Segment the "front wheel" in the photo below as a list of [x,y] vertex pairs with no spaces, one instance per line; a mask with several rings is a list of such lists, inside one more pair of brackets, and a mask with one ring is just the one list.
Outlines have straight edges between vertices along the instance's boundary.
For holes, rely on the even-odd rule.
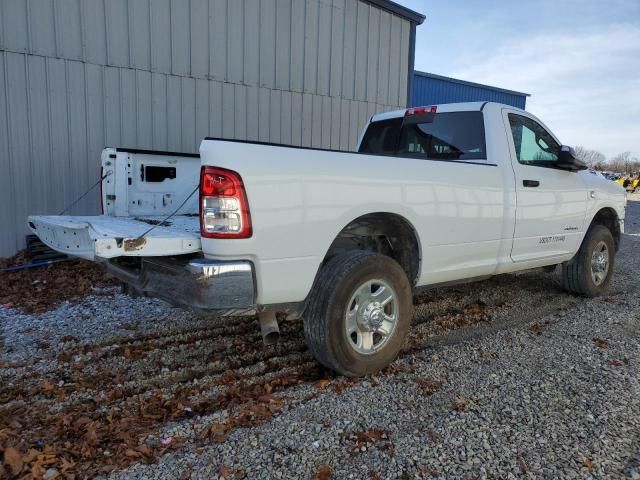
[[603,293],[610,284],[613,272],[615,255],[615,243],[610,230],[601,225],[592,225],[589,229],[578,252],[572,260],[563,265],[562,271],[563,275],[563,287],[569,292],[590,297],[595,297]]
[[323,266],[316,281],[310,302],[303,316],[305,334],[309,348],[316,360],[327,367],[347,376],[361,376],[376,372],[385,367],[394,360],[401,348],[410,326],[413,308],[411,286],[404,271],[397,262],[387,256],[363,251],[351,251],[336,256]]

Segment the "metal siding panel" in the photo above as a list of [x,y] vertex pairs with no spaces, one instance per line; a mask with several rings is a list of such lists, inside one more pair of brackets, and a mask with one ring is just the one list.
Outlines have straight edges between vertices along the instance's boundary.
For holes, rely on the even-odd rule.
[[244,31],[244,38],[243,42],[244,50],[243,54],[244,66],[244,83],[248,85],[257,86],[259,83],[259,73],[260,59],[259,55],[260,27],[260,0],[245,0]]
[[336,97],[331,97],[331,142],[330,148],[333,149],[338,150],[341,148],[340,141],[340,136],[341,106],[341,99]]
[[269,141],[273,143],[281,143],[281,96],[279,90],[271,90],[270,95],[270,124]]
[[304,75],[304,86],[303,91],[307,93],[315,93],[317,89],[318,35],[318,0],[306,0],[305,24]]
[[259,137],[258,135],[259,129],[259,115],[257,115],[259,104],[259,88],[255,85],[248,86],[247,97],[247,140],[253,141],[257,141]]
[[291,144],[297,146],[302,146],[302,133],[303,105],[302,94],[298,92],[292,92],[292,128],[291,126],[292,133]]
[[247,107],[247,87],[243,85],[235,85],[234,94],[235,99],[234,104],[235,125],[234,132],[234,139],[247,140],[247,116],[249,111]]
[[206,77],[209,73],[209,23],[208,19],[209,13],[209,0],[191,0],[190,21],[191,70],[191,75],[199,77]]
[[318,95],[312,95],[312,109],[311,132],[311,146],[314,148],[322,148],[322,97]]
[[4,226],[0,231],[0,258],[13,255],[18,248],[14,232],[18,226],[14,219],[14,200],[15,196],[14,185],[14,180],[15,176],[12,170],[12,159],[9,152],[9,143],[8,124],[9,126],[7,99],[7,88],[5,82],[5,65],[6,61],[4,53],[0,51],[0,157],[3,161],[4,172],[0,177],[0,224]]
[[[84,63],[71,61],[66,63],[67,93],[68,127],[70,172],[66,182],[69,192],[71,202],[81,196],[81,187],[88,175],[87,171],[88,143],[86,108],[87,104],[86,97],[86,69]],[[69,214],[77,214],[81,211],[79,205],[69,210]]]
[[357,16],[355,70],[355,85],[354,98],[358,100],[364,100],[366,97],[367,79],[368,38],[369,5],[358,1]]
[[[120,74],[118,67],[104,67],[104,97],[101,97],[101,103],[104,102],[104,123],[105,127],[104,129],[106,145],[113,146],[121,146],[121,109]],[[88,108],[93,108],[90,104]]]
[[400,63],[399,78],[400,80],[398,94],[399,98],[398,101],[398,105],[405,106],[408,92],[408,79],[409,57],[408,59],[410,44],[409,46],[410,38],[410,23],[407,21],[402,21],[402,38],[400,56]]
[[222,82],[212,81],[209,84],[209,135],[217,138],[222,137]]
[[136,147],[144,149],[153,149],[153,121],[152,98],[152,74],[146,71],[138,70],[136,73],[136,124],[137,136]]
[[56,52],[55,24],[54,13],[54,3],[50,0],[27,0],[30,40],[30,52],[40,55],[51,56],[55,56]]
[[239,83],[243,81],[244,47],[243,43],[244,37],[244,32],[243,3],[236,0],[228,3],[227,20],[228,29],[227,36],[228,34],[227,46],[228,50],[227,55],[227,78],[229,82],[235,83]]
[[355,146],[362,130],[362,129],[370,117],[369,112],[369,104],[366,102],[358,102],[358,107],[357,120],[354,126],[355,128],[355,134],[353,144]]
[[368,39],[367,74],[367,80],[366,99],[370,102],[375,102],[378,94],[377,86],[378,72],[378,60],[380,52],[380,10],[374,7],[370,7],[368,30]]
[[331,148],[331,141],[332,129],[331,125],[332,117],[332,101],[331,97],[323,96],[322,99],[322,125],[321,144],[322,148]]
[[182,77],[181,80],[181,129],[181,152],[193,152],[197,151],[195,135],[195,120],[196,116],[195,99],[195,80],[192,78]]
[[70,167],[69,134],[67,108],[66,61],[59,59],[47,59],[47,95],[49,103],[50,154],[51,162],[50,168],[51,174],[49,179],[53,193],[49,200],[49,210],[57,213],[73,200],[69,195]]
[[382,11],[380,15],[380,31],[378,55],[377,88],[377,94],[376,98],[378,103],[386,103],[389,99],[389,73],[390,69],[391,21],[391,16],[388,12]]
[[480,86],[462,84],[457,82],[442,79],[426,77],[419,75],[414,75],[414,82],[415,88],[412,101],[412,105],[422,105],[477,101],[491,101],[523,108],[526,97],[499,91],[489,88],[484,88]]
[[291,70],[290,87],[292,91],[301,92],[304,86],[305,44],[305,36],[306,2],[298,0],[292,1],[291,20]]
[[151,42],[151,67],[152,71],[157,72],[167,73],[171,72],[172,53],[171,30],[171,7],[170,0],[153,0],[150,4],[150,20]]
[[209,69],[210,75],[219,80],[225,80],[227,75],[227,0],[210,0],[209,19],[210,43],[210,62]]
[[359,102],[353,100],[349,100],[349,138],[347,150],[352,151],[357,143],[357,141],[359,134]]
[[235,122],[235,110],[234,85],[229,83],[223,83],[222,86],[222,137],[231,139],[234,138]]
[[281,142],[288,145],[292,144],[292,94],[288,91],[281,91]]
[[131,55],[130,61],[132,66],[139,69],[147,70],[151,70],[151,31],[150,0],[134,0],[129,3],[129,32]]
[[57,54],[57,56],[73,60],[82,60],[83,56],[82,51],[83,40],[82,35],[82,28],[80,0],[55,0],[54,8]]
[[181,151],[182,129],[182,109],[181,105],[182,97],[182,92],[181,77],[172,75],[167,75],[167,148],[171,151]]
[[346,151],[350,150],[350,135],[349,131],[350,111],[350,105],[349,101],[345,99],[341,99],[340,104],[340,149]]
[[190,24],[189,3],[182,0],[171,0],[171,44],[172,74],[187,75],[190,73]]
[[264,142],[268,142],[270,138],[270,90],[263,88],[259,88],[259,95],[258,116],[259,120],[258,131],[258,140]]
[[[80,189],[83,193],[98,178],[100,166],[100,158],[101,152],[105,145],[105,135],[103,100],[105,96],[103,81],[103,67],[89,64],[85,64],[86,68],[86,103],[87,135],[88,151],[83,163],[86,165],[86,176],[80,184]],[[97,196],[88,195],[80,208],[81,212],[86,213],[95,213],[98,209],[98,205]]]
[[33,177],[30,161],[30,128],[27,109],[28,101],[26,66],[25,64],[26,58],[23,54],[6,53],[6,75],[7,103],[9,143],[10,147],[9,152],[11,167],[14,196],[12,200],[13,210],[13,224],[20,230],[16,230],[16,240],[19,245],[23,244],[22,235],[17,232],[23,229],[25,218],[33,209],[33,200],[30,194],[32,186],[31,181]]
[[331,72],[331,53],[332,31],[332,20],[331,3],[323,0],[319,2],[319,14],[318,49],[317,89],[316,93],[323,95],[329,95],[330,90]]
[[84,47],[84,54],[83,56],[86,61],[98,64],[105,64],[107,57],[106,28],[104,5],[104,0],[84,0],[81,2],[82,20],[82,32]]
[[260,86],[273,88],[275,84],[275,62],[276,54],[275,50],[276,36],[276,11],[275,0],[261,0],[260,35]]
[[151,88],[152,110],[153,122],[152,126],[153,136],[153,148],[160,150],[168,150],[168,117],[167,79],[166,75],[158,73],[152,73],[151,78]]
[[199,149],[200,142],[209,135],[209,82],[204,79],[196,79],[196,126],[195,137],[197,146]]
[[313,96],[306,93],[302,95],[302,110],[301,121],[302,125],[301,146],[310,147],[312,143],[312,131],[313,109]]
[[1,0],[1,7],[3,36],[2,34],[3,47],[9,50],[20,52],[27,52],[29,48],[27,17],[27,2],[24,0]]
[[333,0],[332,9],[332,19],[331,23],[332,27],[331,37],[330,68],[330,88],[329,95],[336,97],[341,96],[342,92],[342,67],[345,44],[344,46],[345,0]]
[[402,50],[402,43],[401,39],[402,35],[402,21],[396,16],[391,16],[391,33],[390,54],[390,58],[388,98],[387,103],[394,105],[400,105],[400,96],[399,92],[400,86],[400,69]]
[[291,4],[292,0],[277,0],[276,9],[277,7],[276,18],[276,53],[275,88],[286,90],[290,88],[291,49]]
[[105,10],[106,20],[108,64],[112,65],[128,67],[130,64],[128,27],[129,29],[127,0],[105,0]]
[[346,0],[345,6],[344,31],[344,46],[342,76],[342,97],[350,99],[354,97],[354,93],[356,42],[357,20],[357,8],[358,4],[357,0]]
[[28,110],[30,135],[29,139],[30,145],[29,156],[25,161],[31,165],[32,185],[33,190],[24,193],[30,196],[32,191],[38,192],[38,195],[32,195],[32,213],[46,213],[48,200],[51,196],[50,185],[48,178],[51,173],[49,169],[50,160],[47,89],[46,84],[47,83],[45,57],[26,55],[27,67],[28,97]]
[[136,79],[135,70],[131,69],[120,69],[121,93],[121,115],[120,122],[122,146],[129,147],[138,147],[137,140],[137,108]]

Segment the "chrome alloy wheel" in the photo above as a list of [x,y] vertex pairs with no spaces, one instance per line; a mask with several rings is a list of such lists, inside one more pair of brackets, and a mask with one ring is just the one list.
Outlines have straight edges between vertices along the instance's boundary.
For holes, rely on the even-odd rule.
[[603,283],[607,276],[610,266],[610,255],[608,247],[604,241],[599,241],[593,251],[591,262],[591,277],[596,287]]
[[373,354],[383,348],[396,329],[398,317],[399,302],[397,294],[389,284],[382,280],[373,279],[367,281],[357,288],[348,305],[345,321],[345,331],[349,344],[357,353],[365,355]]

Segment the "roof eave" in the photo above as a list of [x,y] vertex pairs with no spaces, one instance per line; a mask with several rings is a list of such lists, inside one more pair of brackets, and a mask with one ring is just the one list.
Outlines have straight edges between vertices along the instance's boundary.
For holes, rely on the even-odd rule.
[[408,8],[398,4],[390,0],[362,0],[375,6],[390,12],[396,15],[404,18],[417,25],[421,25],[424,21],[426,17],[423,15]]

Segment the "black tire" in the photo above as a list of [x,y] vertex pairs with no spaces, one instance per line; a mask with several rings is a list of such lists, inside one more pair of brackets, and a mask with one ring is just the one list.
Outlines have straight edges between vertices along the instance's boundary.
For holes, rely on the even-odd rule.
[[[411,286],[404,271],[396,261],[384,255],[362,251],[350,251],[336,256],[323,266],[317,278],[307,307],[303,316],[304,331],[310,351],[317,361],[330,369],[347,376],[362,376],[377,372],[387,366],[395,359],[401,348],[410,326],[413,309],[413,300]],[[356,290],[368,281],[374,279],[383,280],[396,292],[398,312],[395,329],[377,352],[362,355],[351,346],[346,331],[346,316],[348,305]]]
[[[595,224],[591,226],[587,232],[579,250],[571,260],[562,266],[562,281],[564,289],[571,293],[589,297],[595,297],[601,295],[608,287],[611,281],[614,267],[615,257],[615,243],[610,230],[603,226]],[[604,242],[608,248],[609,258],[608,270],[603,281],[598,285],[594,282],[591,272],[591,268],[592,256],[596,247],[600,242]]]

